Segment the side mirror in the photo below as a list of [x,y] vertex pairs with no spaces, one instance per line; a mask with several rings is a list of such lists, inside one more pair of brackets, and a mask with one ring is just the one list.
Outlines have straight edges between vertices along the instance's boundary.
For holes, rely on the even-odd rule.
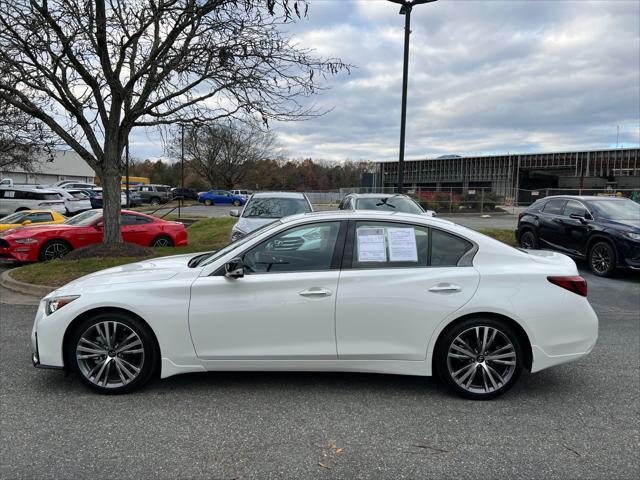
[[240,215],[240,211],[236,209],[229,211],[229,215],[233,217],[239,217]]
[[232,279],[235,279],[244,277],[244,267],[242,258],[234,258],[225,264],[225,277]]
[[22,223],[23,226],[29,225],[33,222],[30,220],[24,220]]
[[103,230],[104,226],[103,222],[100,222],[96,224],[95,223],[94,227],[99,230]]
[[573,219],[578,220],[582,223],[586,223],[586,218],[583,216],[577,213],[572,213],[568,216]]

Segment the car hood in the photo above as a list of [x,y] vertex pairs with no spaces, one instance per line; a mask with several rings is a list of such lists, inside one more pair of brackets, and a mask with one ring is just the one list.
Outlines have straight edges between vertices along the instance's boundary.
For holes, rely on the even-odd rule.
[[241,231],[246,234],[247,234],[263,226],[274,222],[278,220],[277,218],[264,218],[240,217],[234,228]]
[[0,232],[0,236],[7,237],[11,237],[15,236],[21,238],[25,238],[30,236],[44,233],[55,232],[76,228],[76,226],[61,224],[48,224],[46,225],[37,225],[23,226],[2,232]]
[[603,224],[607,225],[607,226],[622,230],[629,230],[636,231],[640,232],[640,219],[629,219],[611,220],[602,218],[601,220]]
[[191,271],[195,273],[197,269],[190,269],[188,266],[188,260],[198,254],[187,254],[156,258],[110,268],[96,272],[90,274],[77,279],[67,284],[59,290],[67,290],[78,291],[88,287],[102,286],[127,283],[152,282],[167,280],[174,277],[182,272]]

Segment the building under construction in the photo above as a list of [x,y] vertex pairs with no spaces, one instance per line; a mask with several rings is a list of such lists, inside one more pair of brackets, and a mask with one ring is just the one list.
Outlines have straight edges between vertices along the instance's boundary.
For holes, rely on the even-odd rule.
[[[515,192],[519,190],[521,196],[528,190],[546,189],[591,190],[613,189],[615,190],[640,189],[640,148],[622,148],[618,149],[568,152],[471,156],[466,157],[454,155],[405,161],[404,183],[405,189],[460,191],[478,188],[490,190],[498,195],[513,198]],[[372,179],[372,187],[381,188],[391,188],[396,186],[398,162],[379,162]],[[518,198],[518,201],[526,201],[526,198]]]

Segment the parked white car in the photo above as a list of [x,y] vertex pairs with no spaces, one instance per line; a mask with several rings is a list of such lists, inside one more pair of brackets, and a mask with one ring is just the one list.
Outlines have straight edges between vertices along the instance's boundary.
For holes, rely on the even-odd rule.
[[242,210],[231,210],[229,214],[235,217],[239,217],[231,232],[231,241],[235,241],[257,229],[280,218],[290,215],[312,212],[313,210],[311,203],[305,194],[294,192],[260,192],[252,195],[247,202]]
[[88,195],[80,190],[74,190],[70,189],[49,187],[48,190],[57,192],[63,200],[64,202],[66,213],[71,215],[91,209],[91,203]]
[[88,189],[86,188],[92,189],[96,187],[96,185],[92,183],[75,181],[76,180],[67,180],[65,181],[60,181],[53,185],[53,187],[67,189]]
[[350,210],[376,210],[390,212],[399,212],[417,214],[422,214],[434,217],[436,216],[436,212],[432,210],[426,210],[416,201],[408,195],[400,194],[369,193],[367,194],[347,194],[338,206],[339,209]]
[[52,210],[62,214],[66,214],[65,204],[62,198],[58,192],[51,190],[39,189],[31,187],[14,186],[12,187],[4,187],[0,188],[0,217],[6,215],[16,212],[26,210],[34,210],[43,209]]
[[332,211],[291,216],[272,223],[214,253],[180,255],[148,260],[87,275],[47,295],[40,303],[32,330],[33,362],[37,367],[64,368],[78,373],[84,383],[102,393],[122,393],[143,386],[158,370],[162,378],[182,373],[224,370],[372,372],[427,376],[437,373],[448,386],[465,397],[487,399],[509,390],[525,367],[533,372],[583,357],[591,351],[597,340],[598,320],[586,297],[586,285],[569,256],[547,251],[522,251],[455,224],[425,216],[361,211]]
[[234,195],[244,197],[242,198],[248,199],[252,192],[248,190],[244,190],[240,189],[241,190],[230,190],[230,193]]

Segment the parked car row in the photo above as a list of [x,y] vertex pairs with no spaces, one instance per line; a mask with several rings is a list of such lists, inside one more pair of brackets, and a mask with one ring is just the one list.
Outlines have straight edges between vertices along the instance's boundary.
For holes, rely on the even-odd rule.
[[[102,242],[103,236],[103,217],[101,209],[92,209],[61,222],[54,212],[33,211],[17,213],[1,221],[9,221],[21,228],[5,229],[0,234],[0,259],[27,262],[47,261],[64,256],[74,249]],[[122,210],[121,215],[121,228],[124,241],[148,247],[160,247],[183,246],[187,244],[187,233],[182,223],[164,220],[137,212]],[[51,214],[50,221],[44,221],[47,214]]]

